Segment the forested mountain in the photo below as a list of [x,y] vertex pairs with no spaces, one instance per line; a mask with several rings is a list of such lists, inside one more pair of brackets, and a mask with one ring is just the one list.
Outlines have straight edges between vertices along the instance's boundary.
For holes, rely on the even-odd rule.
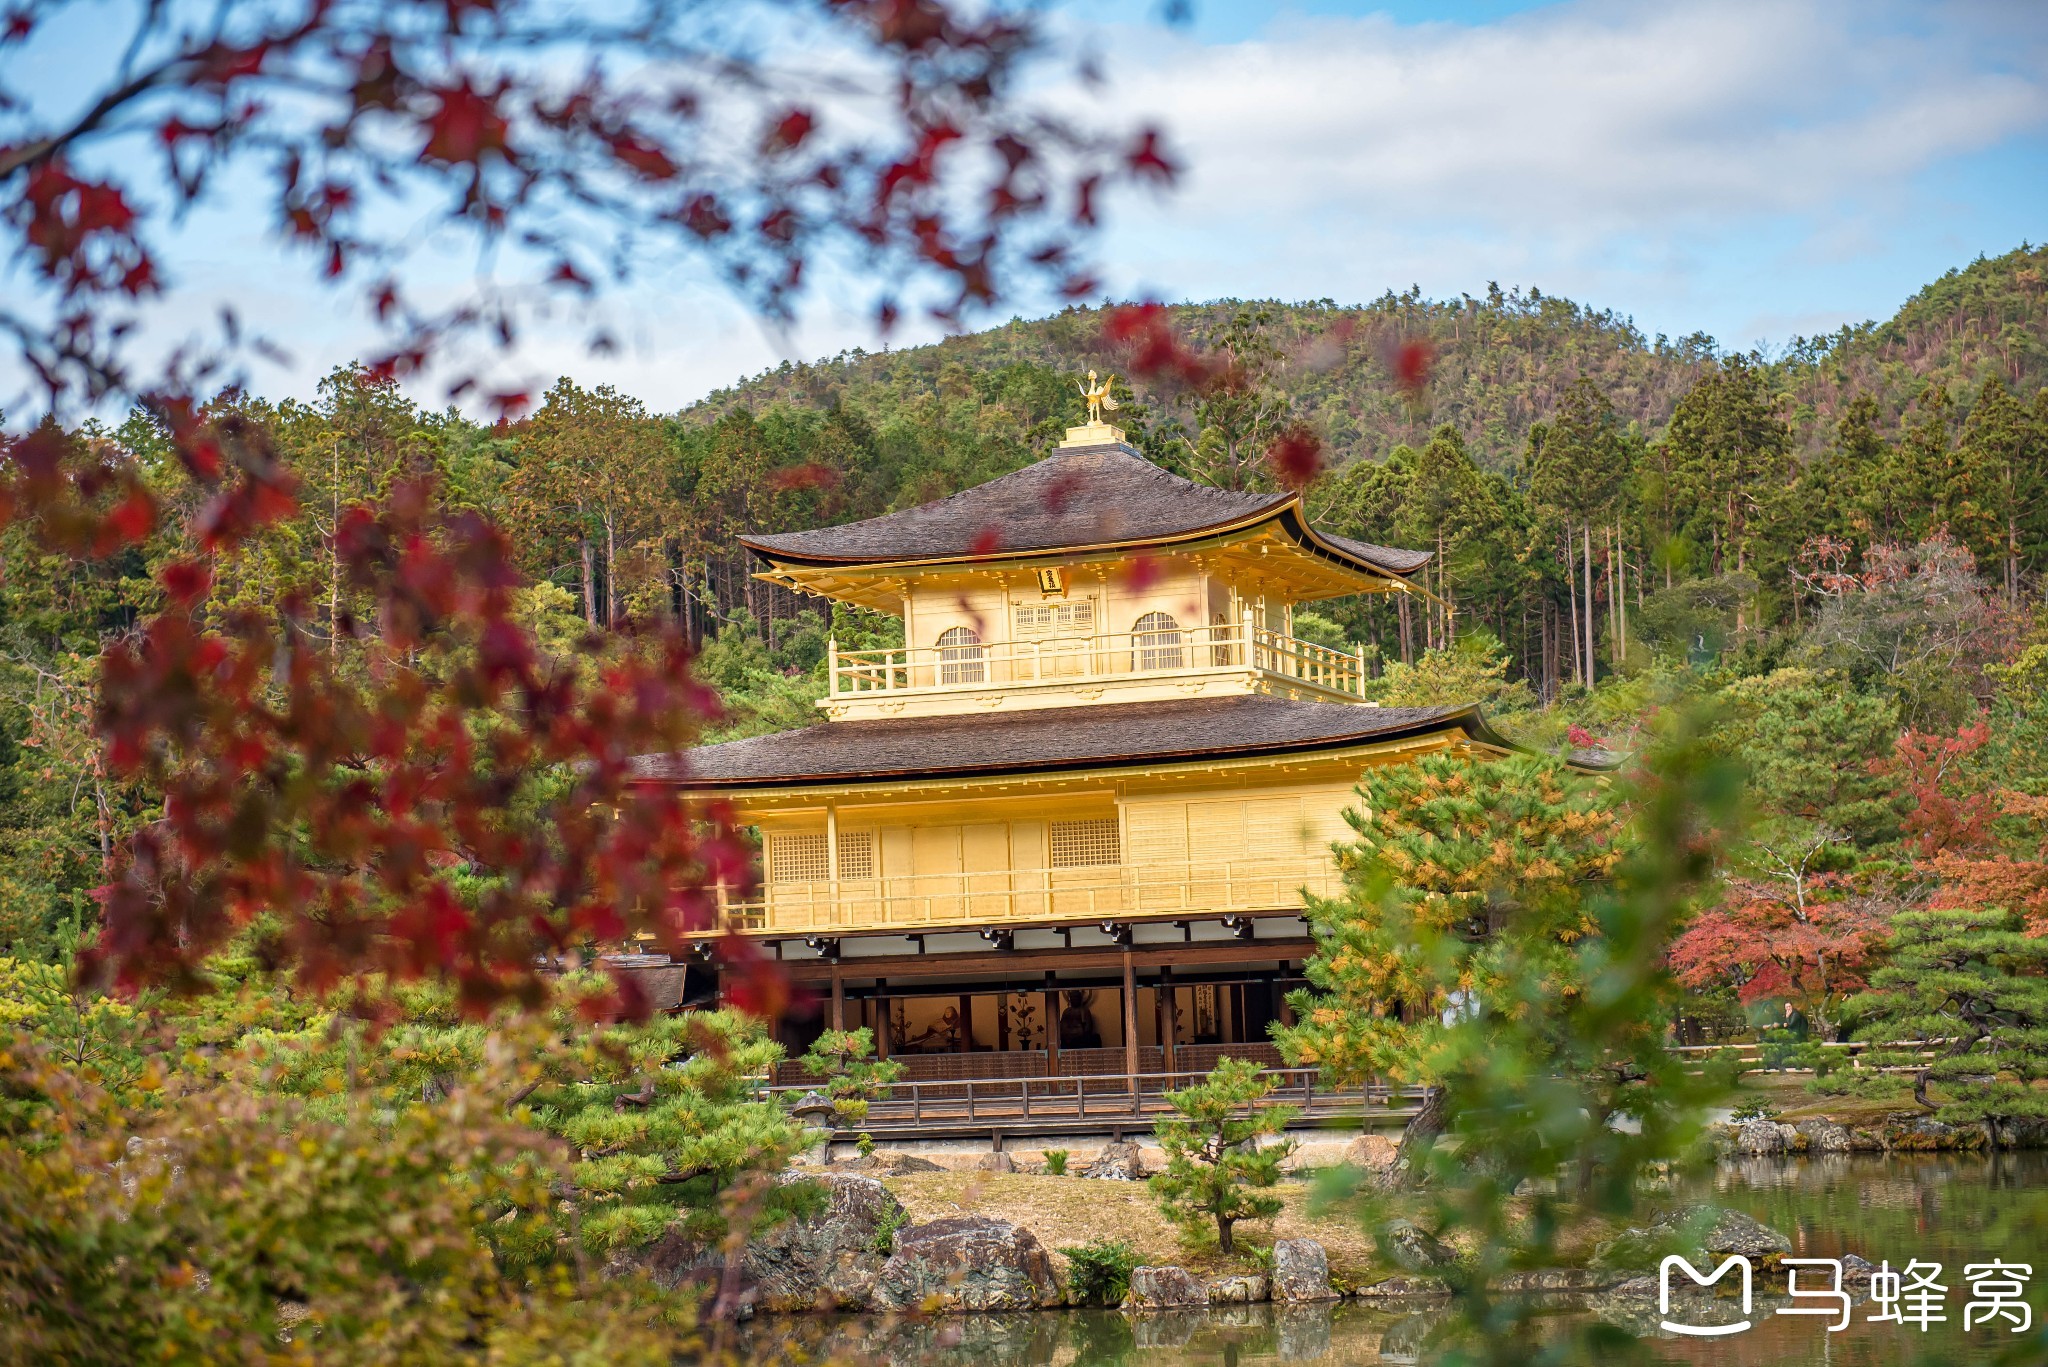
[[[1263,329],[1276,350],[1270,386],[1318,429],[1336,462],[1384,458],[1397,444],[1419,445],[1439,423],[1457,427],[1481,467],[1504,471],[1522,454],[1530,428],[1552,413],[1568,385],[1582,374],[1593,378],[1620,418],[1654,440],[1683,396],[1722,352],[1709,335],[1645,337],[1628,318],[1540,292],[1489,288],[1486,295],[1431,302],[1412,289],[1362,306],[1229,300],[1167,307],[1172,323],[1198,341],[1216,339],[1249,308],[1271,316]],[[1858,393],[1875,399],[1880,430],[1894,430],[1930,385],[1972,395],[1992,376],[2027,394],[2048,381],[2048,248],[2025,246],[1949,272],[1907,301],[1891,319],[1789,342],[1770,362],[1772,382],[1807,454],[1825,449],[1834,423]],[[1073,412],[1065,386],[1030,384],[1048,370],[1064,378],[1089,367],[1114,370],[1129,358],[1103,341],[1101,310],[1075,307],[1056,315],[894,352],[851,351],[813,364],[788,364],[711,395],[684,416],[701,420],[739,410],[823,410],[846,404],[883,423],[898,409],[951,396],[1002,409],[1014,431],[1056,426]],[[1396,377],[1404,344],[1425,343],[1432,361],[1420,403],[1411,400]]]

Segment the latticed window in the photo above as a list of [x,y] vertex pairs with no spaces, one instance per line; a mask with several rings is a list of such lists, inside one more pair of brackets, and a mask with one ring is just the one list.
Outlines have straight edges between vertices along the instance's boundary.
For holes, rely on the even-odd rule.
[[[773,834],[769,839],[769,881],[773,883],[800,883],[825,882],[830,878],[829,841],[825,832]],[[870,881],[875,875],[875,834],[871,830],[840,831],[838,837],[839,879],[846,881]]]
[[940,634],[938,640],[941,684],[977,684],[985,681],[984,653],[978,633],[967,627],[953,627]]
[[811,833],[780,833],[769,836],[769,880],[773,883],[798,883],[827,881],[829,877],[828,841],[825,832]]
[[1088,600],[1020,606],[1016,609],[1017,635],[1021,640],[1057,636],[1092,634],[1094,627],[1094,603]]
[[1141,671],[1161,669],[1179,669],[1185,667],[1185,653],[1177,620],[1164,612],[1152,612],[1140,617],[1133,630],[1133,645],[1137,659],[1136,668]]
[[1050,828],[1050,855],[1052,868],[1064,868],[1114,865],[1122,862],[1118,823],[1114,818],[1070,821],[1053,821]]
[[841,830],[838,835],[839,878],[844,881],[864,881],[875,877],[875,837],[873,831],[851,831]]

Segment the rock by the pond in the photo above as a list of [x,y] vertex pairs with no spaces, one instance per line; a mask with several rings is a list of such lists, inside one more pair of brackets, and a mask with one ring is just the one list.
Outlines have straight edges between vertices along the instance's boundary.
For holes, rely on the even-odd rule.
[[1294,1303],[1336,1299],[1336,1293],[1331,1289],[1327,1255],[1322,1245],[1313,1239],[1297,1238],[1276,1241],[1272,1253],[1271,1295],[1275,1301]]
[[1653,1228],[1672,1232],[1689,1231],[1699,1224],[1698,1244],[1699,1250],[1719,1256],[1738,1255],[1754,1258],[1762,1258],[1791,1252],[1793,1245],[1788,1237],[1739,1211],[1724,1210],[1708,1205],[1691,1205],[1666,1213],[1653,1222]]
[[1841,1256],[1842,1274],[1844,1282],[1869,1282],[1877,1267],[1861,1256],[1851,1253]]
[[1227,1276],[1211,1281],[1207,1287],[1207,1299],[1210,1304],[1253,1304],[1267,1300],[1270,1294],[1269,1280],[1261,1274]]
[[1140,1266],[1132,1270],[1127,1306],[1134,1309],[1153,1310],[1208,1305],[1210,1298],[1208,1288],[1190,1272],[1178,1266]]
[[1804,1140],[1808,1153],[1847,1152],[1852,1148],[1851,1134],[1846,1127],[1826,1119],[1810,1119],[1798,1123],[1794,1128]]
[[1738,1154],[1772,1154],[1793,1151],[1800,1143],[1800,1135],[1793,1126],[1762,1119],[1752,1119],[1736,1125],[1733,1147]]
[[[747,1305],[787,1312],[815,1309],[863,1309],[885,1260],[878,1248],[882,1231],[903,1219],[903,1209],[894,1196],[873,1177],[840,1173],[789,1173],[782,1174],[782,1183],[809,1183],[824,1188],[822,1207],[808,1215],[790,1219],[751,1238],[742,1250],[739,1269],[741,1293]],[[675,1232],[614,1259],[607,1272],[641,1271],[666,1290],[691,1282],[713,1282],[723,1275],[726,1255],[719,1249]]]
[[1491,1282],[1489,1289],[1498,1294],[1526,1294],[1542,1292],[1580,1292],[1596,1290],[1610,1280],[1585,1269],[1568,1268],[1564,1269],[1534,1269],[1506,1273]]
[[1004,1173],[1013,1173],[1017,1171],[1015,1161],[1009,1153],[998,1150],[982,1156],[977,1165],[978,1170],[987,1172]]
[[1936,1151],[1978,1149],[1985,1146],[1987,1138],[1982,1126],[1955,1126],[1923,1116],[1903,1114],[1886,1117],[1878,1132],[1886,1149],[1892,1151]]
[[1440,1278],[1421,1276],[1398,1275],[1358,1288],[1352,1294],[1357,1298],[1367,1300],[1397,1300],[1428,1296],[1442,1296],[1450,1294],[1450,1287]]
[[894,1237],[894,1250],[875,1277],[869,1307],[886,1311],[903,1311],[924,1307],[943,1310],[1025,1310],[1062,1304],[1063,1294],[1048,1254],[1030,1231],[1003,1220],[965,1214],[899,1230]]
[[1407,1219],[1395,1219],[1384,1226],[1382,1233],[1391,1254],[1402,1267],[1411,1272],[1432,1272],[1455,1262],[1456,1254],[1446,1245]]
[[1793,1246],[1787,1237],[1744,1214],[1698,1203],[1659,1215],[1647,1229],[1630,1227],[1595,1248],[1593,1264],[1606,1270],[1639,1271],[1654,1268],[1666,1253],[1695,1254],[1703,1252],[1723,1256],[1734,1254],[1763,1259],[1790,1252]]
[[1081,1175],[1087,1178],[1124,1181],[1136,1181],[1146,1176],[1139,1145],[1127,1141],[1109,1144],[1087,1167]]

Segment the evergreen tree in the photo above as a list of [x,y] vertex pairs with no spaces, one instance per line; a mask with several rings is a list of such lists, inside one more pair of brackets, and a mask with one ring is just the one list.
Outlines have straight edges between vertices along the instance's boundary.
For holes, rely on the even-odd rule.
[[[1707,547],[1712,574],[1748,571],[1755,556],[1758,514],[1763,497],[1781,485],[1787,470],[1792,432],[1779,413],[1779,397],[1772,392],[1769,374],[1756,358],[1732,355],[1703,379],[1676,405],[1669,428],[1678,497],[1692,508],[1688,526],[1693,536]],[[1738,619],[1738,632],[1754,624],[1752,619]]]
[[[2048,1119],[2048,1092],[2037,1085],[2048,1076],[2048,939],[2029,934],[2021,915],[1997,907],[1907,911],[1894,920],[1890,962],[1871,976],[1873,991],[1851,1004],[1869,1024],[1861,1035],[1875,1046],[1864,1059],[1869,1068],[1911,1068],[1914,1098],[1946,1124],[1986,1124],[1994,1144],[2007,1143],[2013,1122]],[[1932,1060],[1903,1044],[1931,1040]],[[1938,1101],[1929,1092],[1935,1085],[1943,1091]]]
[[1279,1213],[1284,1203],[1269,1191],[1280,1179],[1280,1164],[1295,1146],[1291,1140],[1262,1145],[1261,1140],[1282,1133],[1298,1108],[1264,1104],[1278,1081],[1253,1060],[1223,1058],[1202,1082],[1163,1095],[1173,1112],[1156,1122],[1155,1134],[1167,1160],[1167,1171],[1150,1178],[1150,1186],[1166,1213],[1193,1237],[1214,1223],[1221,1253],[1234,1251],[1233,1228],[1240,1220],[1269,1218]]
[[[1369,771],[1359,787],[1360,807],[1346,814],[1359,839],[1338,851],[1346,892],[1335,898],[1311,898],[1307,908],[1318,948],[1304,969],[1311,986],[1292,999],[1299,1023],[1274,1032],[1291,1063],[1320,1067],[1332,1081],[1349,1085],[1380,1078],[1436,1090],[1402,1137],[1402,1160],[1412,1179],[1446,1121],[1446,1095],[1476,1058],[1473,1033],[1548,1010],[1525,995],[1535,979],[1552,1006],[1585,990],[1577,944],[1596,929],[1585,898],[1588,885],[1607,876],[1621,856],[1619,817],[1598,786],[1553,761],[1524,755],[1485,761],[1436,755]],[[1538,1045],[1560,1061],[1570,1053],[1569,1041],[1554,1037]]]

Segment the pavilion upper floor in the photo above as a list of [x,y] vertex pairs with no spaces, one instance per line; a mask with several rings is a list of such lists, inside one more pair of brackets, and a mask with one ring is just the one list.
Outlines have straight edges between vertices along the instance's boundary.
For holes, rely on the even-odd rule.
[[1367,670],[1362,656],[1303,639],[1295,631],[1296,605],[1362,593],[1411,591],[1408,579],[1429,557],[1324,534],[1311,526],[1299,495],[1209,489],[1150,464],[1107,427],[1074,429],[1069,445],[1027,469],[918,508],[837,527],[743,539],[772,582],[899,617],[904,644],[880,649],[829,648],[829,689],[819,706],[833,719],[927,716],[1253,693],[1325,701],[1361,702]]

